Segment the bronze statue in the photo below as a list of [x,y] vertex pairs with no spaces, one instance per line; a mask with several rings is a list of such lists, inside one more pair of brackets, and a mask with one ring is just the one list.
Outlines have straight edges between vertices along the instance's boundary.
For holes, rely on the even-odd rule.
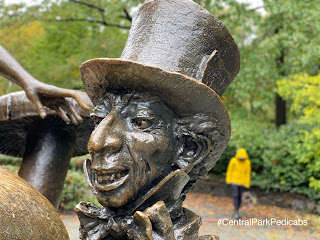
[[125,48],[120,59],[103,58],[90,60],[84,63],[80,69],[86,92],[95,106],[92,116],[96,126],[88,142],[88,149],[92,156],[92,161],[85,160],[84,169],[89,184],[103,208],[97,207],[90,203],[80,202],[75,208],[80,220],[80,239],[215,239],[214,236],[197,236],[201,222],[200,217],[181,206],[185,195],[196,181],[207,173],[215,164],[227,145],[230,135],[230,121],[228,113],[220,97],[239,71],[239,54],[236,44],[225,26],[199,5],[190,0],[150,0],[141,6],[133,22]]
[[[53,110],[45,108],[47,117],[43,120],[34,105],[28,99],[24,91],[14,92],[0,97],[0,154],[23,158],[18,174],[41,193],[57,208],[59,207],[61,195],[67,172],[70,167],[70,163],[71,157],[83,155],[88,153],[87,144],[91,133],[94,127],[93,121],[90,117],[90,112],[81,108],[73,98],[66,98],[64,101],[75,110],[82,119],[78,124],[68,124]],[[84,103],[92,108],[92,103],[85,92],[75,91]]]
[[9,52],[0,45],[0,75],[12,81],[21,87],[25,91],[28,98],[34,105],[42,118],[46,118],[47,112],[44,105],[52,109],[67,123],[74,122],[72,123],[77,124],[82,121],[82,119],[75,109],[65,98],[68,97],[74,98],[83,109],[89,110],[89,106],[82,100],[77,91],[66,89],[59,88],[57,87],[40,82],[37,80],[23,68]]
[[[23,157],[23,162],[18,174],[26,180],[48,198],[53,205],[58,208],[65,178],[69,167],[69,163],[72,156],[84,154],[87,152],[86,145],[91,130],[93,126],[92,121],[85,118],[84,124],[80,124],[89,113],[91,103],[86,94],[82,92],[78,91],[60,88],[40,82],[37,80],[22,67],[10,53],[0,45],[0,74],[20,86],[25,92],[13,93],[0,97],[0,134],[1,138],[0,143],[0,153],[18,157]],[[58,115],[64,120],[62,121],[52,115]],[[49,115],[44,121],[40,121],[48,115]],[[82,127],[86,131],[79,131]]]
[[50,240],[54,239],[65,240],[69,239],[67,231],[63,223],[60,219],[55,209],[45,197],[16,174],[0,166],[0,240],[33,240],[37,239],[46,240]]

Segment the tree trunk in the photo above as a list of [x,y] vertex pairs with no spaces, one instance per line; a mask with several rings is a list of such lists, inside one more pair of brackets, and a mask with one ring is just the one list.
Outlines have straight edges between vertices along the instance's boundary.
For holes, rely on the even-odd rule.
[[[276,92],[275,101],[275,125],[278,127],[282,125],[286,124],[286,101],[277,93]],[[284,63],[284,50],[282,49],[280,57],[276,59],[276,65],[280,76],[282,77],[287,76],[283,67]],[[278,33],[278,29],[277,28],[275,32],[276,34]]]
[[275,120],[275,125],[278,127],[282,125],[286,124],[286,102],[280,95],[276,93],[275,103],[276,107],[275,111],[276,115]]

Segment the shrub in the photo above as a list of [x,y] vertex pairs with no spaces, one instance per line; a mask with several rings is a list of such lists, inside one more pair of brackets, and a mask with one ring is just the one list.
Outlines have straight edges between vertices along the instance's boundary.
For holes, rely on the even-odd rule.
[[75,205],[79,203],[81,201],[88,201],[93,202],[96,204],[98,204],[97,200],[91,192],[87,183],[84,175],[83,172],[76,171],[72,169],[68,171],[68,172],[64,186],[61,199],[60,208],[67,209],[73,209]]
[[[68,171],[61,198],[60,208],[67,209],[73,209],[75,205],[81,201],[89,201],[99,205],[98,201],[96,199],[92,193],[85,179],[82,169],[83,162],[86,156],[82,156],[80,157],[76,157],[71,159],[70,164],[70,170]],[[4,166],[13,172],[17,173],[21,164],[22,159],[3,155],[0,155],[0,165]]]
[[239,120],[233,122],[232,136],[230,140],[229,145],[219,161],[211,172],[217,175],[224,176],[230,158],[234,156],[237,149],[243,147],[247,149],[252,166],[252,172],[251,185],[265,190],[288,191],[307,195],[310,199],[320,199],[320,195],[318,189],[320,185],[319,180],[319,172],[314,171],[317,162],[310,161],[310,158],[306,161],[304,156],[307,155],[312,158],[313,152],[306,151],[305,141],[306,133],[311,131],[310,126],[295,123],[291,123],[278,128],[267,126],[262,127],[253,121],[248,122]]
[[22,161],[22,160],[23,159],[19,158],[8,156],[1,154],[0,155],[0,163],[1,167],[3,165],[5,165],[20,166]]

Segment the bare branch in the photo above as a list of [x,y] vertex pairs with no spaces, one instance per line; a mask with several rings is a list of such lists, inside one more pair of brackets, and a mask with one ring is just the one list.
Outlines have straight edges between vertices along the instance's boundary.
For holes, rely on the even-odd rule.
[[121,16],[121,18],[127,19],[128,21],[132,22],[132,18],[129,13],[126,9],[123,9],[124,13],[125,11],[125,16]]
[[[90,8],[98,10],[100,14],[101,18],[101,20],[88,18],[72,18],[52,19],[42,19],[40,20],[47,21],[66,22],[87,22],[92,23],[101,24],[105,26],[111,27],[115,27],[125,29],[130,29],[130,26],[125,26],[125,25],[109,23],[106,21],[104,13],[105,13],[105,9],[99,7],[93,4],[88,3],[83,1],[77,0],[68,0],[71,2],[83,5]],[[131,18],[125,9],[126,15],[126,19],[130,20],[131,21],[129,18]]]
[[64,19],[42,19],[40,20],[47,21],[65,22],[78,22],[76,21],[82,22],[86,22],[102,24],[102,25],[112,27],[116,27],[124,29],[130,29],[130,26],[125,26],[118,24],[107,23],[107,22],[94,19],[80,18],[68,18]]
[[99,10],[101,12],[105,12],[105,9],[99,7],[95,5],[87,3],[82,1],[76,0],[69,0],[69,1],[80,4],[87,6],[91,8],[93,8]]
[[87,6],[87,7],[95,9],[99,11],[100,15],[102,20],[101,21],[97,20],[94,22],[99,23],[104,25],[108,25],[108,23],[107,23],[104,15],[105,9],[101,8],[97,6],[96,5],[81,1],[77,0],[68,0],[71,2],[77,3],[83,5]]
[[103,22],[107,24],[107,22],[105,18],[104,12],[100,11],[100,14],[102,21]]

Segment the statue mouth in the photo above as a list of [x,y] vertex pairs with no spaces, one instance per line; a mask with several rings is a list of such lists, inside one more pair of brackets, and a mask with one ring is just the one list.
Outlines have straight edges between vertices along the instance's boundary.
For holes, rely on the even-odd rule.
[[106,170],[108,171],[103,170],[100,172],[95,174],[95,177],[94,186],[97,190],[104,191],[109,191],[117,188],[124,184],[127,179],[128,179],[129,175],[129,170],[112,169]]

